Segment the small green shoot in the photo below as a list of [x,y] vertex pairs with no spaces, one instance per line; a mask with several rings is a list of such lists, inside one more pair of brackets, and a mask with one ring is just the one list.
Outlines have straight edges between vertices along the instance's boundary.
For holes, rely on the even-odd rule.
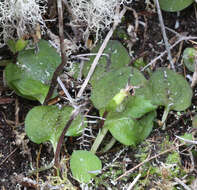
[[71,154],[70,166],[73,176],[75,179],[82,183],[86,183],[90,182],[90,180],[100,173],[101,173],[102,165],[100,159],[95,155],[91,152],[87,151],[77,150],[78,151],[74,151],[72,155]]
[[171,12],[175,12],[180,11],[184,9],[190,5],[195,1],[193,0],[159,0],[160,5],[161,9],[165,10],[163,11]]
[[[70,107],[67,107],[59,108],[56,106],[37,106],[30,110],[26,117],[25,122],[25,131],[30,140],[38,144],[45,142],[50,141],[53,147],[55,153],[59,138],[66,124],[70,117],[71,113],[74,110]],[[76,136],[80,135],[83,129],[83,127],[81,124],[81,119],[79,115],[72,123],[66,134],[66,136]]]
[[194,72],[195,70],[195,58],[197,54],[197,50],[194,48],[186,48],[183,53],[183,62],[185,66],[186,66],[189,71]]
[[16,41],[11,39],[7,41],[7,44],[9,48],[12,52],[13,54],[17,54],[16,53],[21,51],[25,48],[28,43],[28,41],[21,39],[20,39]]

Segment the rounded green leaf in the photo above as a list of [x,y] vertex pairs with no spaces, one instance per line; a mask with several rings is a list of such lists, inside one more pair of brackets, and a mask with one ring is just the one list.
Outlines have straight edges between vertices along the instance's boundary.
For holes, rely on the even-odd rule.
[[192,48],[186,48],[183,53],[183,62],[185,66],[186,66],[189,71],[194,72],[195,70],[195,57],[197,54],[197,53],[196,49]]
[[148,136],[152,130],[153,125],[153,121],[156,115],[156,113],[154,112],[152,112],[146,115],[139,120],[132,119],[132,118],[128,116],[126,112],[124,112],[122,113],[116,114],[112,113],[111,116],[109,116],[105,123],[105,127],[107,127],[111,133],[114,138],[120,142],[125,145],[135,145],[139,143],[148,137]]
[[173,71],[166,68],[161,68],[154,72],[150,78],[149,83],[148,82],[150,91],[151,89],[152,97],[152,103],[156,105],[161,105],[167,107],[165,108],[169,107],[169,110],[183,111],[191,105],[192,94],[192,90],[187,81],[179,74]]
[[76,151],[74,151],[71,157],[70,163],[70,167],[74,178],[80,182],[82,183],[86,183],[90,182],[91,179],[101,172],[102,166],[100,159],[95,155],[91,152],[80,150]]
[[51,47],[47,41],[41,40],[38,44],[38,50],[32,49],[20,51],[17,60],[17,64],[10,64],[6,67],[5,71],[5,75],[6,81],[9,87],[15,90],[17,94],[26,98],[33,100],[39,100],[42,104],[44,100],[48,91],[49,85],[52,78],[54,72],[61,62],[60,56],[59,55],[54,48]]
[[[67,107],[59,108],[56,106],[37,106],[30,110],[27,115],[25,121],[25,130],[27,135],[30,139],[32,141],[38,144],[48,141],[50,141],[55,149],[60,136],[66,124],[70,117],[71,113],[74,110],[70,107]],[[79,115],[72,123],[68,130],[66,134],[68,136],[76,136],[80,135],[83,129],[83,127],[81,124],[81,119]]]
[[175,12],[180,11],[184,9],[190,5],[195,1],[193,0],[159,0],[160,5],[161,9],[162,9],[169,12]]
[[19,52],[19,54],[17,60],[18,61],[17,65],[22,71],[26,73],[27,76],[35,80],[38,80],[44,84],[48,84],[52,78],[54,72],[61,62],[61,59],[59,55],[53,47],[48,42],[44,40],[40,40],[38,43],[38,48],[36,49],[32,49],[26,50]]

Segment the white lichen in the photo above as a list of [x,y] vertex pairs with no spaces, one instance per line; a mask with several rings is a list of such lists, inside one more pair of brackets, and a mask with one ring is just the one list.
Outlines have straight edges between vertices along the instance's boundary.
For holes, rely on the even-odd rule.
[[74,22],[78,24],[81,23],[85,23],[87,27],[86,33],[87,31],[92,31],[96,33],[97,37],[99,36],[102,31],[110,28],[112,23],[114,22],[116,12],[115,10],[117,6],[126,3],[130,3],[133,1],[131,0],[73,0],[71,1],[70,2],[70,6],[75,17],[75,21]]
[[4,45],[8,39],[17,39],[22,37],[26,35],[32,35],[32,31],[35,31],[36,26],[39,24],[41,27],[41,31],[44,32],[45,24],[44,20],[43,19],[41,15],[45,13],[47,4],[47,0],[1,0],[0,3],[0,47]]

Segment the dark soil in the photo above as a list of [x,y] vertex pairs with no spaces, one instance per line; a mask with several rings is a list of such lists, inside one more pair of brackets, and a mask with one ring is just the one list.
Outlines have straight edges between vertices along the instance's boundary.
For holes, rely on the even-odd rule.
[[[41,147],[29,141],[24,132],[24,120],[27,113],[33,106],[38,105],[38,103],[26,100],[17,96],[14,92],[3,86],[3,72],[4,68],[2,65],[0,68],[0,188],[3,190],[28,189],[36,189],[36,185],[32,183],[37,181],[36,175],[33,175],[27,178],[33,180],[33,182],[24,180],[29,171],[36,167],[36,160],[40,149],[39,167],[50,163],[53,158],[51,146],[49,144],[45,144]],[[146,28],[140,24],[138,29],[137,36],[139,40],[135,43],[132,49],[135,53],[133,59],[140,57],[146,51],[144,58],[148,63],[154,58],[158,56],[161,52],[165,51],[165,47],[163,43],[158,43],[162,41],[162,36],[157,14],[151,11],[145,10],[145,6],[143,3],[135,2],[133,7],[136,11],[139,17],[139,20],[147,24]],[[195,91],[194,95],[192,105],[186,114],[184,113],[181,117],[177,119],[174,112],[170,113],[168,118],[166,131],[162,131],[160,128],[156,127],[148,139],[152,142],[151,155],[157,154],[157,143],[162,141],[167,135],[172,142],[175,138],[175,135],[182,135],[186,132],[191,132],[191,112],[196,109],[197,103],[197,94]],[[192,36],[197,36],[196,26],[197,22],[194,6],[191,6],[180,12],[179,16],[175,13],[169,13],[163,12],[163,15],[165,26],[174,30],[179,33],[186,33]],[[130,157],[130,162],[126,166],[125,170],[129,169],[141,162],[133,156],[138,149],[127,148],[123,154],[116,160],[124,165],[123,161],[125,157]],[[105,155],[101,157],[102,161],[110,162],[114,157],[115,153],[123,147],[120,143],[116,143],[115,147]],[[64,148],[68,147],[68,151],[62,150],[62,156],[64,155],[69,156],[76,147],[78,147],[76,138],[69,139],[69,145],[65,144]],[[177,72],[184,74],[192,74],[181,64],[181,58],[180,56],[175,65]],[[154,70],[158,67],[169,67],[169,63],[165,56],[150,68]],[[110,184],[114,189],[123,189],[124,185],[133,181],[133,177],[119,182],[114,186]],[[39,173],[39,178],[44,181],[48,175],[54,175],[54,170],[52,169]],[[0,50],[0,56],[4,59],[10,58],[11,54],[5,47]],[[135,20],[130,11],[126,15],[126,22],[133,24]],[[190,161],[187,161],[187,156],[182,156],[182,166],[185,167],[186,163],[190,165]],[[187,174],[197,178],[196,164],[194,170]],[[175,34],[167,30],[168,40],[172,40]],[[74,185],[80,189],[78,183],[70,177],[70,170],[68,176],[68,177]],[[172,50],[173,57],[175,57],[179,50],[179,45]],[[192,46],[191,42],[184,42],[181,52],[183,51],[185,47]],[[94,189],[106,189],[105,185],[100,185]],[[155,187],[154,182],[152,186],[144,186],[144,189],[150,189]],[[175,30],[175,25],[178,20],[180,26]],[[120,27],[126,29],[126,23],[122,23]],[[163,110],[158,111],[158,119],[160,119],[160,114]],[[161,161],[165,158],[165,156],[157,158]],[[128,43],[121,39],[120,39],[124,44]],[[156,181],[158,180],[152,178],[151,180]]]

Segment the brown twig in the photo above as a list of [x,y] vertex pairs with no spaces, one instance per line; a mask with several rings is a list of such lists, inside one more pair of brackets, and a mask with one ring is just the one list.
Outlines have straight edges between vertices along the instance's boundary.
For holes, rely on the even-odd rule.
[[55,160],[54,164],[57,169],[59,168],[59,157],[61,148],[63,143],[64,137],[68,129],[72,123],[75,118],[76,118],[80,111],[80,109],[75,109],[70,117],[70,118],[67,122],[62,132],[58,142],[55,154]]
[[38,155],[37,153],[36,164],[37,171],[36,174],[36,182],[39,183],[39,171],[38,173],[39,164],[40,156],[42,148],[42,144],[41,143],[39,150]]
[[15,126],[16,128],[19,124],[19,112],[20,108],[19,107],[19,102],[17,97],[15,100]]
[[14,100],[14,98],[6,98],[8,97],[4,98],[3,97],[1,98],[0,99],[0,105],[7,104],[9,104],[13,102]]
[[66,64],[67,62],[67,58],[64,52],[64,41],[63,24],[63,17],[62,4],[62,0],[57,0],[58,15],[59,25],[59,34],[60,42],[61,58],[61,63],[57,68],[53,75],[50,86],[48,93],[45,99],[43,104],[46,105],[49,100],[53,94],[54,89],[57,84],[57,78],[60,73],[63,69],[63,68]]

